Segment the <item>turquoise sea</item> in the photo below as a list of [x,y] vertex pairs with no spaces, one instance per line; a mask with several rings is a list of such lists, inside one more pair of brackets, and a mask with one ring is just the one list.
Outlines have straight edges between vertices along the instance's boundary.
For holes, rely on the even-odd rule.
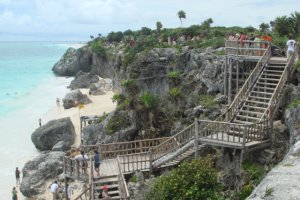
[[57,77],[52,73],[51,69],[55,63],[59,60],[70,44],[69,43],[47,42],[0,42],[0,132],[1,136],[0,145],[0,199],[11,199],[11,191],[13,186],[15,186],[15,177],[14,172],[16,167],[22,168],[27,161],[35,157],[38,153],[31,141],[31,134],[38,126],[38,119],[55,106],[55,101],[57,97],[62,98],[69,90],[65,87],[70,83],[71,78]]

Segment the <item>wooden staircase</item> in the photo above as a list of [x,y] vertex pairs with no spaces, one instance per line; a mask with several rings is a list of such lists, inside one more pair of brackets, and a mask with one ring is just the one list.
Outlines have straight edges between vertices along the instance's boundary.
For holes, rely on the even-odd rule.
[[106,185],[108,186],[108,193],[110,197],[110,199],[121,199],[121,195],[119,190],[119,186],[118,183],[119,179],[117,175],[113,176],[110,176],[98,178],[94,178],[93,181],[93,191],[94,189],[93,196],[94,200],[98,200],[103,198],[99,198],[99,194],[101,194],[103,190],[103,186]]
[[244,124],[250,124],[259,122],[265,113],[268,108],[268,106],[271,102],[270,101],[281,78],[283,74],[286,64],[286,58],[270,58],[269,62],[263,69],[257,80],[252,87],[248,93],[248,95],[245,99],[244,102],[235,117],[232,121],[233,123]]

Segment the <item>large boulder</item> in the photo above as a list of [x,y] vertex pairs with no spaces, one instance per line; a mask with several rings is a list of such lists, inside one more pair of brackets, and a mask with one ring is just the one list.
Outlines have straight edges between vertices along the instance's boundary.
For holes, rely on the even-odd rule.
[[45,192],[46,187],[44,185],[47,179],[54,178],[55,178],[60,174],[63,172],[63,160],[64,152],[49,152],[51,153],[46,153],[38,156],[38,157],[33,160],[27,162],[24,167],[22,171],[23,175],[22,181],[20,186],[20,190],[24,196],[28,197],[32,197],[34,195],[40,194]]
[[105,94],[105,91],[111,91],[113,87],[112,80],[110,79],[106,79],[100,78],[98,82],[91,84],[90,89],[90,94],[95,95],[101,95]]
[[79,104],[88,104],[92,102],[87,96],[88,95],[82,94],[82,92],[78,89],[75,90],[67,94],[66,95],[63,99],[63,106],[65,109],[69,109],[69,108],[77,106]]
[[56,120],[49,121],[48,123],[40,127],[33,132],[31,136],[32,141],[37,149],[42,150],[51,150],[58,142],[63,141],[65,146],[69,147],[74,143],[75,139],[75,129],[69,117],[68,118],[64,118]]
[[63,76],[75,76],[79,71],[88,72],[91,70],[92,66],[93,59],[93,55],[91,51],[86,47],[84,47],[79,49],[69,48],[60,60],[56,63],[52,69],[53,72],[58,75]]
[[99,77],[99,76],[91,74],[92,73],[86,73],[81,71],[77,73],[74,80],[72,80],[69,86],[72,90],[82,88],[88,88],[92,85],[91,84],[98,82],[100,78]]

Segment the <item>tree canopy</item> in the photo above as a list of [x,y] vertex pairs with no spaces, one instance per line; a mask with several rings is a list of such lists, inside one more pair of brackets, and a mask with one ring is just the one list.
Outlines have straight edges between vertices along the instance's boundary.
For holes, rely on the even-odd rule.
[[180,10],[177,14],[179,18],[181,23],[181,28],[182,26],[182,19],[186,19],[186,13],[182,10]]

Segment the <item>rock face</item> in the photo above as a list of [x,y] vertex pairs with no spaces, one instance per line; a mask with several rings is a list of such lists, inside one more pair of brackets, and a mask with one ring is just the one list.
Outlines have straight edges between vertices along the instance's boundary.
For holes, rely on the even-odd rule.
[[300,106],[292,109],[286,110],[284,118],[285,118],[285,123],[289,129],[290,135],[290,144],[293,145],[284,159],[279,165],[272,169],[256,188],[248,198],[248,200],[260,200],[264,199],[281,200],[290,200],[299,199],[300,193],[300,188],[299,184],[300,178]]
[[[87,126],[83,128],[83,139],[85,142],[85,144],[90,145],[98,143],[108,143],[129,140],[134,137],[133,136],[133,132],[134,134],[137,130],[136,123],[136,118],[134,114],[130,112],[128,113],[124,111],[117,111],[113,112],[108,114],[108,115],[101,123],[97,124],[92,124]],[[121,119],[128,118],[122,122],[119,122],[120,118],[123,118]],[[119,118],[115,118],[117,117],[121,117]]]
[[63,97],[63,106],[65,109],[69,109],[69,108],[77,106],[79,104],[88,104],[92,102],[87,96],[87,95],[82,94],[80,90],[78,89],[77,89],[67,94],[66,95],[64,99]]
[[71,81],[69,88],[73,89],[71,90],[82,88],[88,88],[92,85],[90,84],[97,83],[99,81],[100,77],[96,75],[92,75],[91,73],[86,73],[81,71],[77,73],[74,80]]
[[20,187],[20,189],[23,195],[27,197],[31,197],[34,195],[40,194],[44,192],[45,188],[43,187],[47,179],[56,177],[63,172],[63,166],[62,159],[64,155],[64,152],[51,152],[49,153],[43,154],[32,160],[26,163],[22,171],[23,175],[22,181]]
[[53,72],[58,75],[63,76],[75,76],[79,71],[88,72],[91,70],[92,64],[92,52],[86,47],[84,47],[77,50],[73,48],[69,48],[67,51],[60,60],[56,63],[52,69]]
[[112,82],[112,80],[110,79],[106,79],[100,78],[98,82],[91,84],[90,89],[90,93],[93,95],[101,95],[105,94],[105,91],[111,91],[113,87]]
[[33,132],[31,136],[32,141],[37,149],[42,150],[50,150],[58,143],[62,141],[64,142],[64,146],[68,146],[64,148],[68,148],[74,143],[75,139],[75,130],[70,118],[61,118],[63,119],[54,120],[50,121],[46,124],[40,127]]

